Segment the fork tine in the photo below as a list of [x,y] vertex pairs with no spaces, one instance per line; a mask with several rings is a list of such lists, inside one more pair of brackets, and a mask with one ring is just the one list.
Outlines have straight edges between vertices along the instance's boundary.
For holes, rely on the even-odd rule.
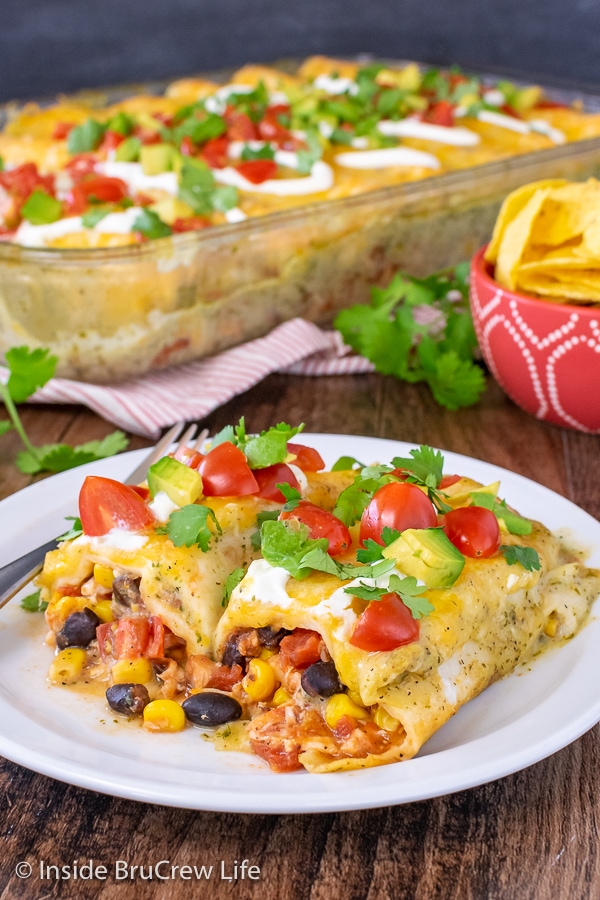
[[148,467],[161,457],[174,440],[175,441],[184,427],[185,422],[178,422],[162,437],[148,455],[142,462],[127,478],[125,483],[129,485],[134,485],[145,479],[147,473]]
[[180,446],[190,446],[190,442],[193,441],[195,435],[197,430],[196,424],[190,425],[179,439],[178,444]]
[[193,444],[192,449],[197,450],[205,441],[209,434],[209,428],[204,428],[199,434]]

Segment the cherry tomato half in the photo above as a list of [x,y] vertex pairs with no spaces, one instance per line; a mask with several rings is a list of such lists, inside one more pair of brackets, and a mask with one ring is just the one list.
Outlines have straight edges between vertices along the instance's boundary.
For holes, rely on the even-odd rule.
[[258,485],[258,491],[257,495],[265,499],[271,500],[284,504],[286,499],[277,486],[277,484],[287,483],[293,488],[299,491],[300,485],[291,468],[284,463],[276,463],[276,464],[260,469],[253,470],[253,474]]
[[418,639],[420,630],[419,622],[414,619],[410,611],[396,593],[384,594],[380,600],[371,601],[358,619],[349,642],[354,646],[369,652],[393,650]]
[[118,178],[103,176],[98,176],[82,181],[73,187],[69,197],[69,205],[70,211],[76,214],[84,211],[92,200],[102,203],[118,202],[128,196],[128,186],[124,181]]
[[386,527],[399,531],[411,528],[429,528],[438,525],[436,510],[426,494],[415,485],[410,483],[392,482],[376,491],[369,505],[362,515],[359,538],[361,545],[370,538],[382,545],[381,531]]
[[447,513],[443,518],[443,528],[448,538],[465,556],[474,557],[488,557],[497,552],[501,542],[500,530],[497,518],[492,511],[482,507],[470,507],[458,508]]
[[294,519],[309,527],[309,539],[316,539],[325,538],[329,541],[328,553],[332,556],[338,555],[351,545],[351,536],[347,526],[331,513],[308,501],[303,500],[292,510],[282,512],[279,517],[282,520]]
[[236,167],[238,172],[248,181],[254,184],[259,184],[275,177],[277,170],[277,165],[274,160],[264,159],[256,159],[239,163]]
[[243,496],[257,493],[259,489],[258,483],[252,472],[242,451],[230,442],[223,442],[212,449],[200,463],[198,469],[203,481],[203,493],[207,496]]
[[305,472],[315,472],[321,470],[326,466],[319,452],[313,448],[302,444],[290,443],[288,441],[287,448],[290,454],[294,454],[296,458],[292,463]]
[[104,535],[114,528],[119,528],[131,531],[138,531],[152,525],[156,519],[142,498],[133,488],[112,479],[98,476],[86,476],[79,495],[79,511],[84,533],[91,536]]

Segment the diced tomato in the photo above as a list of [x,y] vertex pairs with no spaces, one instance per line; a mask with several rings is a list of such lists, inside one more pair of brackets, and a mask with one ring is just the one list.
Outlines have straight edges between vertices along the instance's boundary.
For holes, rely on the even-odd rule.
[[243,675],[242,667],[237,663],[230,667],[225,665],[216,665],[212,671],[206,687],[226,691],[231,691],[235,685],[242,679]]
[[132,485],[132,490],[140,496],[144,501],[148,501],[150,498],[150,492],[148,488],[144,486],[140,485]]
[[148,618],[149,626],[149,632],[147,645],[143,653],[147,658],[152,659],[164,657],[164,652],[165,636],[166,630],[160,617],[152,615]]
[[227,150],[229,143],[228,137],[219,137],[208,141],[202,149],[200,155],[201,159],[211,168],[225,168],[229,163]]
[[302,444],[290,443],[288,441],[287,448],[289,452],[297,457],[292,463],[305,472],[315,472],[324,469],[325,464],[319,452],[313,448]]
[[79,511],[84,533],[93,536],[104,535],[114,528],[119,528],[131,531],[138,531],[151,526],[155,520],[151,511],[142,498],[132,488],[112,479],[98,476],[86,476],[79,495]]
[[419,622],[414,619],[410,611],[396,593],[384,594],[380,600],[370,602],[358,619],[350,640],[352,645],[368,652],[389,651],[417,640],[420,632]]
[[535,109],[561,109],[568,108],[567,104],[554,101],[547,99],[542,99],[535,104]]
[[257,140],[259,136],[257,128],[247,114],[238,111],[229,106],[224,115],[224,119],[228,127],[227,134],[228,140],[241,141],[248,141]]
[[100,151],[107,151],[114,150],[122,143],[125,138],[123,134],[108,129],[105,133],[99,148]]
[[454,509],[443,516],[442,522],[444,530],[449,540],[466,556],[478,558],[486,558],[496,553],[500,547],[501,539],[499,524],[495,515],[491,510],[481,507],[472,506]]
[[316,632],[304,629],[296,629],[293,633],[283,638],[280,644],[279,655],[279,660],[283,668],[293,667],[297,669],[304,669],[320,660],[321,636]]
[[262,498],[271,500],[284,504],[286,499],[277,486],[277,484],[286,483],[296,490],[300,491],[300,485],[296,477],[290,467],[284,463],[278,463],[268,467],[253,470],[253,474],[258,485],[257,495]]
[[52,175],[42,176],[39,172],[35,163],[26,163],[11,169],[0,172],[0,185],[11,194],[25,200],[35,189],[39,188],[54,196],[54,178]]
[[174,115],[164,112],[154,112],[153,117],[162,123],[167,127],[171,127],[173,123],[174,119]]
[[453,475],[447,475],[443,476],[440,482],[439,486],[442,490],[456,483],[461,480],[461,476],[455,474]]
[[294,149],[298,143],[289,130],[280,123],[279,116],[289,115],[290,111],[290,107],[285,105],[279,105],[268,108],[263,119],[258,125],[259,137],[263,140],[276,143],[279,147],[284,147],[288,149]]
[[426,122],[446,127],[452,127],[454,123],[454,107],[448,100],[442,100],[432,105],[425,113],[423,117]]
[[150,129],[146,129],[141,126],[134,126],[133,136],[140,138],[139,139],[143,145],[151,145],[153,144],[162,143],[162,138],[159,132]]
[[57,122],[53,132],[52,137],[55,140],[59,140],[66,139],[73,128],[75,123]]
[[118,620],[117,627],[113,637],[113,654],[116,659],[136,659],[144,656],[149,644],[150,634],[150,625],[148,617],[124,617]]
[[204,455],[197,451],[187,446],[179,446],[175,452],[174,458],[183,463],[187,466],[193,469],[197,469],[204,458]]
[[80,181],[71,191],[68,200],[69,210],[76,214],[83,212],[92,200],[102,203],[116,203],[128,196],[128,186],[124,181],[118,178],[105,176],[97,176]]
[[197,151],[197,146],[189,135],[185,135],[180,144],[180,152],[185,156],[193,156]]
[[95,172],[95,166],[98,161],[98,157],[92,153],[82,153],[71,158],[64,168],[73,180],[76,183],[86,176]]
[[135,206],[141,206],[143,207],[152,205],[156,200],[148,195],[147,195],[140,192],[135,194],[132,198]]
[[171,227],[174,233],[183,233],[191,231],[201,230],[207,227],[210,227],[211,223],[209,219],[199,216],[191,216],[183,218],[176,218]]
[[203,481],[203,493],[207,496],[242,496],[258,493],[258,483],[248,464],[245,456],[241,450],[230,442],[223,442],[212,449],[201,462],[198,468]]
[[115,628],[114,623],[110,622],[108,623],[104,623],[97,627],[96,634],[100,656],[103,662],[107,662],[112,658],[114,637]]
[[428,528],[437,526],[437,514],[433,505],[425,493],[412,483],[391,482],[376,491],[370,503],[362,515],[359,539],[362,545],[369,538],[383,546],[381,535],[384,526],[399,531],[411,528]]
[[238,163],[236,167],[241,175],[253,184],[259,184],[273,178],[277,172],[277,164],[274,160],[262,159],[257,159]]
[[347,526],[331,513],[308,501],[303,500],[292,510],[282,512],[279,517],[282,520],[294,519],[309,527],[309,538],[314,539],[326,538],[329,542],[328,553],[332,556],[337,556],[351,545],[351,536]]
[[[296,720],[296,716],[288,717],[288,707],[280,706],[261,714],[252,722],[250,734],[250,743],[253,753],[266,762],[273,771],[281,773],[294,771],[300,768],[299,755],[301,749],[299,724]],[[307,715],[319,715],[313,710],[306,710]]]

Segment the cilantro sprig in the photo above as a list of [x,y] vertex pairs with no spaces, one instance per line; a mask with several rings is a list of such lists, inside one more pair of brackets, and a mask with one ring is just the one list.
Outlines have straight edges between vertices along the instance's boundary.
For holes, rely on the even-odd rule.
[[375,578],[385,574],[395,567],[395,560],[383,559],[370,565],[355,565],[339,563],[327,554],[328,542],[326,538],[312,539],[308,538],[309,530],[307,526],[294,520],[282,521],[267,520],[262,524],[261,533],[262,554],[265,560],[275,567],[285,568],[294,578],[301,580],[309,576],[313,570],[333,575],[342,580],[349,580],[358,577],[370,577]]
[[340,312],[334,323],[346,343],[373,363],[377,371],[413,383],[424,381],[428,384],[437,402],[451,410],[472,405],[478,401],[485,386],[484,372],[474,361],[477,342],[468,302],[468,264],[458,265],[452,274],[442,273],[423,279],[397,274],[386,289],[372,288],[370,305],[359,304]]
[[535,549],[521,545],[501,545],[500,551],[509,565],[519,564],[527,571],[537,571],[541,569],[541,564],[538,553]]
[[44,612],[48,606],[48,602],[44,601],[41,601],[41,591],[39,590],[21,599],[21,605],[20,603],[22,609],[28,612]]
[[[210,541],[215,537],[215,532],[220,535],[222,531],[214,511],[209,507],[199,504],[189,504],[173,512],[169,517],[166,524],[156,528],[157,534],[166,534],[176,547],[190,547],[197,544],[204,553],[209,549]],[[214,530],[210,526],[209,522],[213,522]]]
[[402,578],[394,573],[389,578],[388,586],[384,588],[360,582],[358,586],[351,586],[344,588],[345,592],[370,602],[381,600],[383,596],[389,593],[397,594],[410,611],[413,618],[417,620],[430,614],[435,608],[426,597],[422,596],[428,587],[418,584],[417,579],[411,576],[407,576]]
[[261,469],[286,460],[288,454],[287,442],[303,430],[304,425],[292,426],[282,422],[262,432],[258,435],[247,435],[244,416],[242,417],[237,426],[227,426],[214,436],[211,443],[213,447],[227,441],[232,443],[245,453],[250,469]]
[[442,479],[444,458],[441,452],[426,445],[422,445],[417,449],[410,449],[410,458],[394,457],[392,463],[396,469],[400,469],[407,473],[407,482],[426,488],[429,498],[439,512],[444,514],[452,509],[444,500],[438,489]]
[[128,441],[122,431],[116,431],[102,439],[74,446],[64,443],[54,443],[35,447],[30,441],[17,410],[17,404],[23,403],[54,376],[58,359],[46,348],[31,349],[25,346],[10,349],[4,356],[10,374],[6,384],[0,384],[0,399],[4,402],[10,420],[0,423],[0,436],[12,428],[17,432],[25,448],[17,454],[16,465],[23,473],[32,475],[44,472],[60,472],[93,461],[111,456],[127,448]]
[[240,583],[244,576],[246,571],[244,567],[237,567],[226,577],[221,606],[226,607],[228,604],[234,589]]

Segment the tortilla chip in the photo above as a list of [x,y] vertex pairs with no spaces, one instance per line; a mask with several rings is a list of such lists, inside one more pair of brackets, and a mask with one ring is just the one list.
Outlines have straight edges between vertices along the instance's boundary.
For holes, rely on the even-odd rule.
[[568,184],[565,180],[554,179],[535,182],[523,186],[514,191],[504,200],[496,221],[492,237],[484,258],[490,262],[495,263],[502,238],[509,223],[513,221],[530,199],[536,190]]
[[496,278],[502,284],[511,289],[516,288],[515,274],[529,243],[534,224],[551,189],[547,188],[544,189],[536,189],[516,216],[507,224],[499,246],[496,262]]

